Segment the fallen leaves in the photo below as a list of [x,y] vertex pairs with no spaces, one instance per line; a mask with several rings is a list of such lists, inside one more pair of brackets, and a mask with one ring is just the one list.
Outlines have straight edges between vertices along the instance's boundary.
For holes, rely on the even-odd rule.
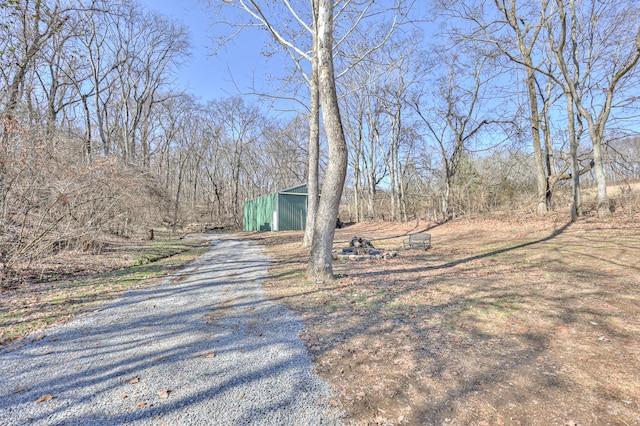
[[26,386],[17,386],[13,391],[14,393],[18,393],[28,391],[30,388]]
[[160,399],[164,399],[168,398],[171,391],[172,390],[164,389],[166,390],[162,390],[158,392],[157,393],[158,397],[162,398]]
[[42,396],[35,401],[37,403],[39,403],[47,401],[50,401],[55,397],[51,394],[46,394]]
[[137,376],[129,380],[128,384],[134,384],[139,383],[139,376],[138,378]]

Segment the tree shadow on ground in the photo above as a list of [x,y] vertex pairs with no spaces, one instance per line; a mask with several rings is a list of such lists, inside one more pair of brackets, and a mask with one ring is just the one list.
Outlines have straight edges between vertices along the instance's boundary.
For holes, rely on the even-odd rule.
[[[277,265],[272,272],[278,279],[269,283],[269,295],[294,308],[303,318],[308,329],[307,343],[320,375],[331,382],[353,421],[362,423],[437,424],[454,421],[460,424],[550,424],[578,418],[581,422],[634,421],[634,407],[624,403],[640,392],[625,372],[640,365],[633,348],[640,335],[640,303],[619,306],[620,295],[638,302],[638,294],[631,277],[637,269],[630,252],[614,247],[625,255],[625,260],[585,244],[579,232],[567,232],[573,224],[567,223],[542,237],[522,236],[517,244],[493,240],[487,251],[480,242],[470,247],[452,234],[443,247],[429,252],[407,251],[391,262],[336,262],[334,266],[339,279],[326,286],[293,282],[294,261],[287,263],[288,275],[281,275]],[[593,407],[614,406],[619,417]],[[631,275],[612,275],[612,266]],[[611,353],[613,347],[627,347],[627,352]]]
[[[44,337],[8,347],[1,353],[0,374],[4,379],[0,394],[0,418],[16,419],[12,413],[20,413],[19,423],[28,421],[40,424],[121,424],[149,420],[179,424],[184,418],[205,425],[215,419],[220,424],[244,424],[249,422],[278,423],[292,413],[300,421],[311,425],[320,419],[330,424],[339,417],[339,413],[325,413],[333,410],[313,375],[305,347],[298,337],[303,325],[286,310],[261,296],[260,284],[270,263],[266,256],[254,256],[244,260],[243,254],[224,252],[225,259],[213,256],[192,266],[161,286],[135,291],[103,307],[100,312],[71,323],[47,330]],[[38,404],[34,401],[44,394],[53,394],[53,400]],[[158,393],[169,389],[168,397],[163,398]]]

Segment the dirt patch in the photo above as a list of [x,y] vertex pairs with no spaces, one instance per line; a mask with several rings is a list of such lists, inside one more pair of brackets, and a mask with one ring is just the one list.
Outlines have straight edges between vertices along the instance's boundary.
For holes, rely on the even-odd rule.
[[[288,305],[302,317],[307,328],[302,335],[315,361],[317,372],[332,385],[349,417],[349,424],[566,425],[640,425],[640,231],[637,220],[607,221],[584,220],[571,225],[557,218],[544,219],[528,218],[518,221],[504,219],[461,221],[439,225],[412,222],[408,224],[367,223],[337,230],[334,247],[343,247],[355,235],[365,237],[382,249],[400,251],[394,259],[333,263],[338,279],[322,286],[305,280],[304,273],[308,252],[300,247],[301,233],[290,232],[250,234],[268,246],[274,262],[266,288],[269,296]],[[433,248],[427,251],[400,249],[407,233],[430,232]]]

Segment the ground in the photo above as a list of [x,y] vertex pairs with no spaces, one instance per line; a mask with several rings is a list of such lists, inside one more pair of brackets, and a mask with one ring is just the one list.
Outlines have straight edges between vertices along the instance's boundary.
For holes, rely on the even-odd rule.
[[75,315],[101,308],[100,304],[113,299],[134,288],[152,285],[206,251],[208,246],[196,236],[179,237],[170,235],[166,232],[156,232],[156,238],[153,242],[140,239],[105,238],[103,246],[99,252],[83,251],[64,251],[42,260],[25,265],[19,278],[14,280],[9,287],[0,287],[0,349],[7,343],[42,330],[52,324],[69,321]]
[[[337,279],[328,285],[305,281],[306,250],[301,247],[301,232],[253,233],[250,237],[266,245],[275,261],[266,288],[270,297],[288,305],[303,318],[306,329],[302,336],[313,356],[318,374],[330,383],[337,396],[335,404],[344,408],[352,425],[400,424],[515,425],[639,425],[640,421],[640,229],[636,219],[602,221],[584,220],[571,224],[559,218],[513,220],[506,218],[460,220],[439,225],[415,221],[407,224],[369,223],[337,230],[335,248],[346,247],[353,235],[369,239],[377,247],[401,252],[395,259],[333,263]],[[432,233],[432,250],[401,250],[406,234],[420,231]]]
[[[244,233],[240,235],[266,245],[273,261],[266,287],[267,296],[293,309],[305,323],[302,335],[315,362],[317,374],[330,383],[337,397],[330,402],[346,411],[349,425],[419,424],[430,425],[640,425],[640,220],[634,215],[609,220],[582,219],[572,225],[559,216],[544,219],[501,217],[457,220],[440,224],[413,221],[405,224],[374,222],[355,225],[336,231],[335,248],[346,247],[354,235],[368,239],[378,248],[400,251],[394,259],[333,263],[337,279],[331,283],[319,284],[305,280],[307,251],[301,247],[302,232]],[[112,247],[103,254],[73,253],[64,255],[41,271],[47,282],[34,275],[20,286],[0,292],[0,345],[88,310],[134,286],[149,285],[204,249],[197,244],[176,240],[143,245],[132,242],[130,247]],[[419,231],[432,233],[433,248],[427,251],[402,249],[402,240]],[[156,260],[179,252],[190,253],[185,257]]]

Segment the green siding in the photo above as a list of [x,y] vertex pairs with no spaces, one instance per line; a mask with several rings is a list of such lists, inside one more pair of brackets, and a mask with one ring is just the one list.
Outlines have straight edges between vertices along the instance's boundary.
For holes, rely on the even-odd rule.
[[277,194],[269,194],[245,203],[244,206],[243,231],[273,230],[273,213],[276,209]]
[[[287,189],[252,200],[245,203],[244,208],[243,231],[304,230],[306,226],[307,202],[307,185],[304,184],[299,186]],[[277,212],[277,223],[274,224],[274,212]]]
[[304,230],[306,224],[307,202],[306,194],[295,195],[291,194],[284,194],[280,193],[278,196],[278,230]]

